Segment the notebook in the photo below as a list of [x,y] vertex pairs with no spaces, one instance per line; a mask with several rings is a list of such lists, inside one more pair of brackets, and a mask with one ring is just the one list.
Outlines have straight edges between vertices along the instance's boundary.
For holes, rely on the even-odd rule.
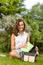
[[21,48],[21,50],[25,52],[29,52],[34,46],[29,42],[27,42],[27,47],[25,48]]

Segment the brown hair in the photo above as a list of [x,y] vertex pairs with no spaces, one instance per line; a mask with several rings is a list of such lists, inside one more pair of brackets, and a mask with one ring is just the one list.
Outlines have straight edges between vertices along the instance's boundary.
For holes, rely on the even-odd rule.
[[13,29],[13,33],[16,37],[18,35],[19,29],[18,30],[19,22],[23,21],[22,22],[24,23],[24,27],[23,32],[25,29],[25,24],[23,20],[22,19],[18,19],[15,24],[15,25]]

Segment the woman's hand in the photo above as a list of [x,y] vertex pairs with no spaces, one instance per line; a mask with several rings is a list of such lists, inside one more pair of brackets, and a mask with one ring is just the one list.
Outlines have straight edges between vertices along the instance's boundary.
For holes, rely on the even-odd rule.
[[27,48],[27,44],[25,44],[23,48]]

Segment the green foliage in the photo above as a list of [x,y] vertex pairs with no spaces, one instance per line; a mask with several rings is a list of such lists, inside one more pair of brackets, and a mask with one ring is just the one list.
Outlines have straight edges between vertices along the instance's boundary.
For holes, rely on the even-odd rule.
[[[19,16],[14,16],[16,17],[9,15],[11,16],[6,16],[1,19],[0,20],[0,27],[5,29],[3,30],[5,31],[0,31],[0,51],[9,52],[10,50],[10,40],[13,29],[13,28],[15,25],[16,20],[18,17]],[[20,16],[19,18],[21,18]]]
[[31,40],[32,38],[31,42],[38,42],[43,43],[43,38],[42,34],[43,30],[43,14],[42,9],[43,11],[43,5],[42,7],[43,4],[39,4],[38,2],[38,4],[33,6],[30,12],[29,10],[27,14],[22,17],[25,18],[25,19],[30,26],[31,26],[32,30],[31,35]]
[[7,52],[10,51],[10,35],[9,38],[6,31],[0,31],[0,51],[6,52],[5,51]]
[[[27,22],[30,26],[32,30],[30,30],[31,34],[31,42],[35,44],[33,45],[38,45],[39,47],[39,48],[43,49],[41,48],[43,48],[42,42],[43,44],[43,4],[37,3],[39,4],[34,5],[30,11],[28,11],[28,13],[24,15],[23,16],[23,17]],[[40,43],[41,45],[41,47],[40,47]],[[38,43],[39,43],[39,44],[38,44]]]
[[[40,48],[41,50],[43,47],[42,42],[43,44],[43,4],[39,4],[39,3],[33,6],[31,10],[28,10],[26,14],[22,14],[22,15],[23,16],[16,15],[17,13],[20,14],[22,13],[20,12],[24,12],[25,10],[26,9],[22,6],[24,6],[23,1],[25,0],[6,0],[6,2],[3,3],[6,4],[7,1],[8,4],[7,5],[9,6],[3,5],[4,6],[0,6],[0,12],[5,13],[3,14],[9,15],[10,13],[10,16],[5,16],[1,19],[0,20],[0,27],[4,28],[6,32],[3,34],[3,38],[1,35],[1,38],[0,45],[2,42],[3,41],[5,40],[5,44],[4,41],[2,46],[1,48],[1,44],[0,47],[1,49],[2,47],[5,52],[7,50],[8,51],[10,47],[10,43],[8,42],[10,42],[10,38],[13,28],[13,27],[15,23],[16,19],[20,18],[24,17],[23,18],[25,21],[27,27],[26,28],[27,30],[25,31],[29,32],[29,33],[31,36],[30,35],[31,39],[30,38],[31,42],[35,44],[36,45],[37,45],[37,43]],[[41,43],[41,48],[40,46]],[[6,37],[5,35],[6,33]],[[23,8],[22,9],[22,7],[23,7]],[[15,16],[12,16],[13,15]],[[38,43],[39,43],[40,44],[38,44]],[[7,47],[6,48],[6,46],[7,46]],[[3,1],[4,1],[4,0],[3,0]]]
[[24,7],[23,1],[25,0],[4,0],[0,1],[1,6],[0,4],[0,12],[6,15],[10,15],[9,14],[13,15],[17,13],[21,13],[21,12],[26,10]]
[[[1,51],[6,51],[6,52],[10,51],[10,37],[12,33],[13,27],[15,23],[15,21],[17,17],[17,16],[14,15],[18,13],[19,15],[21,12],[26,10],[24,7],[24,3],[23,5],[24,0],[0,0],[0,13],[3,13],[5,15],[11,15],[9,16],[5,16],[1,18],[3,19],[0,19],[0,27],[5,29],[5,31],[0,32],[0,36],[1,34],[0,39],[1,39],[0,42],[0,51],[3,50]],[[13,15],[13,16],[12,17],[12,15]],[[4,33],[3,34],[3,32],[4,32]]]

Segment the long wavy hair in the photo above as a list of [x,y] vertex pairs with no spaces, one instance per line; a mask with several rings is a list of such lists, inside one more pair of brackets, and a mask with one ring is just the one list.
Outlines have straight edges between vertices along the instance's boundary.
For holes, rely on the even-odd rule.
[[24,25],[24,27],[23,32],[25,29],[25,24],[23,20],[22,19],[18,19],[18,21],[17,19],[15,25],[13,29],[13,34],[16,36],[18,36],[19,29],[18,28],[20,22],[22,21]]

